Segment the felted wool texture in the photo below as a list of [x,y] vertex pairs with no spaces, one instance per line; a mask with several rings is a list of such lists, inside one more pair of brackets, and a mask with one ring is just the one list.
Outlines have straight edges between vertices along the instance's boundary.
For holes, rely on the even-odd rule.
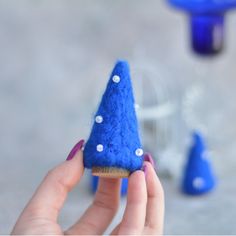
[[[216,181],[215,177],[213,173],[212,168],[209,157],[207,153],[207,150],[204,139],[200,133],[194,132],[193,137],[194,142],[192,147],[190,148],[186,166],[184,170],[184,176],[182,186],[182,190],[186,193],[192,195],[196,195],[206,193],[213,189],[215,187]],[[195,185],[194,183],[195,180]]]
[[[141,144],[138,131],[138,125],[134,105],[134,99],[128,63],[125,61],[118,61],[115,66],[112,72],[98,109],[98,110],[94,118],[99,115],[103,117],[103,123],[98,123],[94,122],[91,133],[88,140],[85,145],[84,152],[84,165],[86,168],[99,167],[114,167],[127,169],[132,172],[141,169],[143,162],[143,156],[137,156],[135,153],[136,149],[141,148]],[[112,79],[114,75],[118,75],[120,78],[120,83],[115,83]],[[103,152],[98,152],[96,148],[98,144],[103,144]]]

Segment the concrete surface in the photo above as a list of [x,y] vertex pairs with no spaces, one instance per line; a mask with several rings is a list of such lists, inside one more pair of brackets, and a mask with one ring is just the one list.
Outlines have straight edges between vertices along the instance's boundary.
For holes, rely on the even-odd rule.
[[[211,194],[198,198],[184,197],[178,190],[179,178],[169,179],[162,178],[166,196],[165,234],[236,234],[236,203],[235,199],[236,191],[235,183],[236,179],[236,142],[235,72],[236,60],[236,14],[231,12],[227,20],[227,47],[223,55],[212,60],[193,56],[188,47],[187,41],[188,37],[186,19],[182,14],[173,11],[162,1],[126,0],[112,1],[106,0],[94,1],[90,0],[78,1],[47,0],[37,1],[0,0],[0,148],[1,152],[0,167],[0,234],[9,233],[20,212],[47,171],[65,159],[70,149],[77,140],[88,135],[91,123],[91,115],[94,111],[114,61],[118,58],[127,58],[133,68],[141,65],[150,65],[157,70],[181,97],[186,88],[195,83],[202,83],[206,89],[205,98],[197,112],[199,120],[208,128],[208,140],[214,158],[213,163],[219,180],[217,190]],[[61,214],[60,221],[64,228],[76,220],[93,199],[88,188],[88,178],[84,177],[81,185],[72,192]],[[123,198],[121,209],[113,224],[119,223],[125,203]],[[186,138],[180,135],[178,139]]]

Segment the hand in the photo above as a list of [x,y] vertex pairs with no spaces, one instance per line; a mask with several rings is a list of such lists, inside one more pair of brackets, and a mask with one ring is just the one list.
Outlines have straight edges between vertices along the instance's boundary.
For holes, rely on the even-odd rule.
[[[117,211],[119,206],[120,190],[120,179],[112,179],[100,178],[99,185],[93,202],[91,205],[77,222],[68,229],[64,231],[57,222],[58,214],[64,203],[68,193],[80,180],[84,172],[83,161],[83,154],[81,150],[82,145],[80,141],[72,151],[73,159],[70,153],[68,160],[64,162],[50,171],[48,173],[23,211],[16,223],[11,234],[50,235],[56,234],[59,235],[76,235],[83,234],[98,235],[103,234],[111,222]],[[127,203],[123,218],[111,234],[131,234],[135,235],[144,234],[162,234],[163,227],[164,207],[164,196],[161,184],[150,161],[144,161],[144,171],[136,171],[130,175],[128,183],[128,190]]]

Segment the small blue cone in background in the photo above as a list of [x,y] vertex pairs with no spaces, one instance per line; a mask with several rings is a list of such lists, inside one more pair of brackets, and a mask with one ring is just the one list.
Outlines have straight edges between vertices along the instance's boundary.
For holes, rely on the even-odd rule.
[[[121,193],[120,191],[121,196],[125,196],[127,194],[128,182],[128,178],[123,178],[122,180],[121,189]],[[97,176],[92,176],[91,179],[92,192],[95,193],[97,189],[99,180],[99,177]]]
[[213,173],[211,164],[208,155],[206,148],[205,142],[203,136],[199,133],[194,131],[193,136],[193,144],[190,148],[186,165],[184,171],[184,175],[182,185],[182,189],[184,193],[191,195],[198,195],[206,193],[214,189],[216,184],[216,180]]
[[135,106],[129,67],[127,61],[118,61],[115,66],[112,72],[98,109],[94,117],[94,122],[93,127],[87,142],[86,142],[84,150],[84,167],[91,169],[99,167],[99,168],[108,169],[117,168],[131,172],[141,169],[143,162],[143,152],[139,138],[138,125],[134,104]]

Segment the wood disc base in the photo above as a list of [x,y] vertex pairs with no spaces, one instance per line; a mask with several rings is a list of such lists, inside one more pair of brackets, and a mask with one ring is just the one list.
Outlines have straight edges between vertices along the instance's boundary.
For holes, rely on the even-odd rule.
[[127,170],[122,168],[108,167],[93,167],[92,170],[92,175],[101,177],[114,178],[126,178],[130,175],[130,171]]

